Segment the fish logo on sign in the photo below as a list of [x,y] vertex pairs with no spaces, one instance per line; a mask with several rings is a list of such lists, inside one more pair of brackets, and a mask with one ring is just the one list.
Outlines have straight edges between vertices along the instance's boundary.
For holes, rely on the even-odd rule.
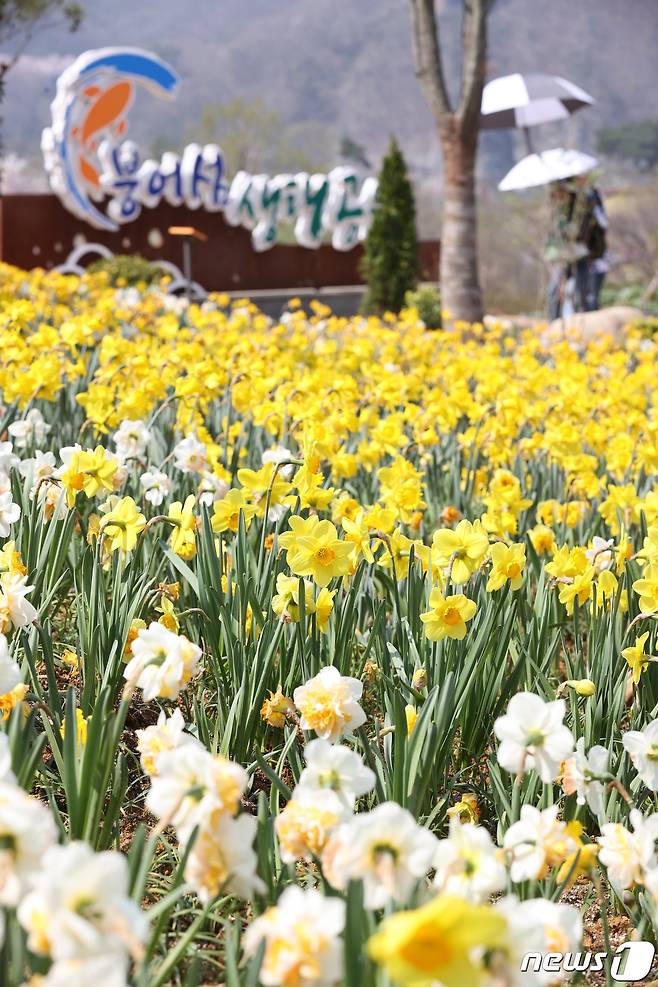
[[106,48],[83,53],[58,79],[56,96],[52,104],[52,125],[43,131],[41,144],[51,186],[70,211],[97,228],[112,231],[119,230],[119,224],[95,206],[105,195],[101,182],[102,166],[99,159],[99,148],[104,141],[116,142],[124,136],[127,128],[127,115],[133,103],[137,87],[141,86],[160,98],[173,98],[179,85],[179,78],[170,66],[153,54],[137,48]]

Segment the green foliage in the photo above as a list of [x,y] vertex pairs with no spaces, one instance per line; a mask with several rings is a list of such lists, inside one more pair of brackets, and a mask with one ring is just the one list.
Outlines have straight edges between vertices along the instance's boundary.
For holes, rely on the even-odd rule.
[[658,289],[650,297],[646,297],[647,285],[645,281],[633,280],[621,285],[613,283],[604,285],[601,301],[602,306],[621,305],[639,308],[651,315],[658,315]]
[[428,329],[438,329],[442,327],[442,318],[441,299],[439,291],[431,285],[422,285],[415,290],[407,292],[404,303],[409,307],[413,307],[417,309],[419,317]]
[[382,165],[375,205],[375,214],[366,241],[362,269],[368,288],[363,307],[366,313],[375,313],[387,311],[398,312],[404,303],[405,294],[416,287],[418,269],[414,195],[403,156],[396,142],[393,138]]
[[271,108],[261,99],[248,100],[238,97],[226,103],[206,104],[202,109],[200,119],[196,121],[189,134],[191,141],[216,142],[221,145],[230,175],[242,169],[255,173],[270,171],[323,170],[330,156],[326,138],[326,127],[308,121],[288,124],[277,110]]
[[642,169],[651,169],[658,163],[658,118],[633,121],[629,120],[617,125],[603,128],[597,133],[597,148],[601,153],[617,159],[631,161]]
[[123,287],[141,284],[149,285],[158,282],[163,276],[162,269],[138,255],[116,255],[110,258],[98,260],[89,266],[89,272],[93,274],[105,272],[111,284],[115,287]]

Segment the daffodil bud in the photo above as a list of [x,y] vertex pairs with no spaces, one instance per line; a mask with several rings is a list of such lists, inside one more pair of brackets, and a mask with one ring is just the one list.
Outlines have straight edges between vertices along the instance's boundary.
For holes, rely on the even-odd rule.
[[412,687],[417,690],[422,690],[426,688],[428,679],[426,669],[421,667],[414,672],[412,679]]
[[417,721],[418,715],[414,707],[408,704],[405,708],[405,712],[407,731],[407,735],[409,736],[413,730]]
[[579,695],[588,697],[594,695],[596,688],[595,683],[588,679],[583,679],[579,680],[567,680],[565,684],[572,689]]

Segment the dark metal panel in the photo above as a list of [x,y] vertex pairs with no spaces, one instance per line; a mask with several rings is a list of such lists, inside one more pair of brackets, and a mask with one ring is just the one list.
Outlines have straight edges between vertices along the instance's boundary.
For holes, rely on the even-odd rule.
[[[249,230],[229,226],[221,214],[161,204],[155,209],[144,209],[139,217],[115,234],[96,230],[67,211],[55,195],[11,195],[0,198],[0,259],[25,269],[36,267],[50,268],[63,263],[81,236],[89,242],[104,244],[115,253],[137,253],[149,259],[167,259],[182,267],[181,239],[167,235],[168,226],[193,225],[207,236],[207,242],[193,244],[193,277],[208,290],[246,291],[262,289],[315,288],[364,283],[359,268],[362,247],[346,252],[335,251],[329,244],[313,250],[294,245],[278,245],[262,254],[253,250]],[[423,279],[435,281],[438,277],[439,241],[427,241],[419,245],[419,265]],[[162,237],[162,246],[154,246],[151,241],[156,230]]]

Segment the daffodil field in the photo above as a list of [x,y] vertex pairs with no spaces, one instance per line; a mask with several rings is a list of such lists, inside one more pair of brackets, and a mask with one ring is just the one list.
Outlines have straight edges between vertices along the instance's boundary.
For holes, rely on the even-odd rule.
[[[570,981],[585,955],[598,956],[599,982],[612,983],[614,949],[627,939],[656,940],[658,889],[658,644],[658,346],[632,327],[623,342],[548,341],[538,329],[518,331],[494,323],[427,332],[412,308],[395,317],[340,319],[318,304],[309,317],[294,303],[277,323],[248,303],[216,295],[200,305],[167,295],[163,286],[112,288],[103,274],[75,278],[3,267],[0,271],[0,979],[1,987],[257,987],[542,985]],[[540,965],[547,952],[563,956],[554,970]]]

